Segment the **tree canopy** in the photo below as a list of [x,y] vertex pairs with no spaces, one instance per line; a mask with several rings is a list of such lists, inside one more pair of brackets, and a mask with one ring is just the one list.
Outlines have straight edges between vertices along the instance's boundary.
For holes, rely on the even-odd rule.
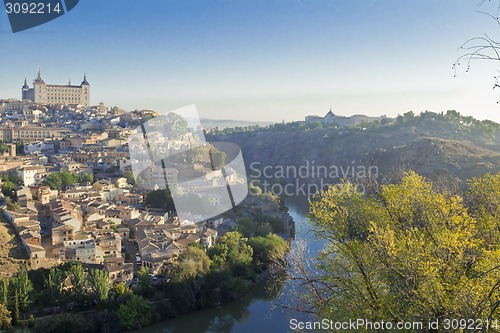
[[473,179],[469,182],[470,190],[463,196],[436,189],[433,184],[414,172],[409,172],[396,184],[373,186],[371,195],[366,195],[356,190],[355,186],[348,183],[341,187],[333,186],[312,199],[310,211],[316,233],[326,240],[326,247],[316,258],[313,271],[304,271],[306,258],[296,253],[291,258],[291,276],[304,282],[300,295],[301,305],[321,317],[339,320],[351,318],[368,318],[374,320],[427,320],[445,317],[483,319],[493,314],[498,315],[496,305],[500,300],[498,258],[500,254],[500,174]]
[[93,182],[93,175],[91,174],[79,175],[63,171],[61,172],[55,173],[48,175],[42,183],[45,186],[49,186],[53,190],[63,190],[66,186],[71,185],[76,183],[87,182]]

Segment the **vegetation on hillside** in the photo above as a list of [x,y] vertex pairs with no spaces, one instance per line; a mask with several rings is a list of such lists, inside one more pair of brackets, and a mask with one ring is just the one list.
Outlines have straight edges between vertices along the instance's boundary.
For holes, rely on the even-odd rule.
[[[316,197],[311,203],[310,211],[315,231],[325,242],[326,246],[312,262],[300,251],[290,256],[291,277],[302,281],[298,293],[300,310],[315,313],[318,317],[341,321],[356,318],[391,321],[425,321],[446,318],[480,319],[484,320],[498,317],[500,300],[498,259],[500,250],[500,174],[493,175],[489,174],[469,180],[469,190],[461,196],[435,187],[432,183],[414,172],[409,172],[396,184],[373,186],[371,194],[362,194],[350,182],[341,187],[333,186]],[[313,271],[303,270],[308,263],[314,267]]]
[[50,187],[50,189],[55,190],[60,190],[64,189],[68,186],[74,184],[86,182],[93,182],[93,175],[91,174],[80,175],[64,171],[50,174],[42,181],[42,185]]
[[11,174],[4,174],[0,175],[1,185],[1,190],[3,195],[7,197],[14,197],[16,188],[22,184],[22,180],[18,175],[14,173],[9,173]]
[[[500,138],[497,134],[498,124],[487,120],[481,121],[469,116],[464,116],[453,110],[439,113],[425,111],[418,115],[410,111],[388,121],[362,124],[350,127],[338,127],[334,125],[330,127],[317,127],[301,122],[277,124],[259,129],[228,132],[221,132],[208,136],[209,140],[233,142],[241,147],[250,177],[260,173],[254,169],[277,166],[297,168],[314,165],[328,168],[333,166],[338,168],[377,167],[378,175],[391,181],[395,179],[394,175],[412,169],[425,176],[434,179],[446,177],[450,179],[465,179],[482,175],[487,172],[495,173],[500,171]],[[338,183],[341,177],[318,177],[309,172],[305,178],[298,181],[310,183],[321,178],[327,183]],[[342,178],[353,179],[352,174]],[[270,179],[271,183],[281,180]],[[253,162],[257,162],[257,166],[252,167]]]
[[353,131],[380,128],[388,126],[392,128],[404,127],[406,125],[418,125],[426,120],[431,120],[439,123],[455,125],[457,130],[474,131],[488,135],[493,135],[499,124],[489,120],[478,120],[470,116],[464,116],[454,110],[438,113],[430,111],[426,111],[422,112],[418,115],[411,111],[398,115],[395,119],[389,118],[385,120],[372,122],[365,122],[358,125],[349,127],[339,126],[334,123],[326,125],[319,122],[309,123],[298,121],[286,123],[276,123],[265,127],[255,126],[228,128],[221,130],[212,129],[208,134],[212,136],[217,136],[234,134],[239,133],[264,132],[275,132],[291,130],[298,131],[308,131],[316,129],[323,129],[330,128],[337,129],[339,133],[348,133]]

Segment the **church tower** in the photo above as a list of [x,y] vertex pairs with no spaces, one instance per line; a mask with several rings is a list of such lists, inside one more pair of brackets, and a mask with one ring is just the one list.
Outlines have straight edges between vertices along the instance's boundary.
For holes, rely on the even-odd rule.
[[37,77],[34,81],[34,102],[37,103],[43,104],[47,104],[48,100],[47,96],[46,85],[44,81],[41,76],[41,72],[39,68]]
[[86,77],[86,72],[84,75],[84,78],[80,86],[81,88],[81,93],[82,95],[81,100],[83,105],[86,106],[90,106],[90,85]]
[[27,84],[27,81],[25,77],[24,84],[22,87],[22,100],[29,99],[31,99],[30,93],[30,89],[31,90]]

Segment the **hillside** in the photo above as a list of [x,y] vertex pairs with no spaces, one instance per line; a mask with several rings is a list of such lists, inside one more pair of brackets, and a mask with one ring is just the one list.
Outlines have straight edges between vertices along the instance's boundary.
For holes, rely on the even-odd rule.
[[[246,164],[262,167],[291,166],[298,168],[305,165],[309,165],[343,168],[363,166],[367,168],[371,166],[378,168],[379,177],[390,178],[401,171],[412,169],[423,175],[432,179],[443,175],[456,179],[464,179],[490,172],[500,172],[500,142],[496,137],[497,124],[490,121],[478,121],[470,117],[464,117],[453,111],[449,111],[446,115],[427,112],[417,116],[402,116],[392,123],[385,125],[376,124],[347,128],[310,128],[304,123],[276,124],[263,129],[215,135],[209,139],[215,141],[227,141],[237,143],[242,149]],[[309,174],[307,182],[319,177]],[[329,179],[330,183],[340,179]],[[251,177],[252,170],[248,170]]]

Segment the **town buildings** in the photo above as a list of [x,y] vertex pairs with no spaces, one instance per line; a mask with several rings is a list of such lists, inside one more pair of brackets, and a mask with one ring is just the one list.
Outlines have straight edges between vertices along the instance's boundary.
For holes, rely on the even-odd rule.
[[[13,227],[28,255],[33,267],[47,267],[70,261],[78,261],[90,267],[96,265],[107,271],[112,282],[129,282],[142,265],[153,274],[161,274],[191,244],[195,243],[207,249],[213,246],[218,238],[235,227],[234,221],[218,218],[196,223],[171,216],[171,212],[156,211],[145,205],[145,199],[149,192],[165,182],[177,183],[180,172],[190,172],[199,176],[200,197],[213,186],[226,187],[226,181],[233,182],[238,178],[229,172],[224,179],[210,168],[192,170],[164,167],[154,163],[146,163],[139,178],[131,173],[132,160],[128,148],[128,137],[133,133],[131,129],[140,125],[143,120],[160,115],[152,110],[138,110],[126,112],[116,107],[108,108],[102,103],[96,106],[90,104],[90,88],[86,79],[78,86],[63,86],[46,84],[39,73],[32,89],[26,83],[22,91],[22,100],[0,100],[0,141],[4,141],[0,158],[0,174],[16,175],[20,181],[11,198],[19,206],[6,207],[1,212]],[[179,151],[189,150],[194,140],[193,133],[188,131],[178,138],[163,138],[161,154],[177,155]],[[72,183],[46,182],[54,175],[68,178],[68,174],[79,180]],[[221,198],[211,195],[208,201],[210,206],[218,206]],[[202,175],[207,169],[212,176]]]

